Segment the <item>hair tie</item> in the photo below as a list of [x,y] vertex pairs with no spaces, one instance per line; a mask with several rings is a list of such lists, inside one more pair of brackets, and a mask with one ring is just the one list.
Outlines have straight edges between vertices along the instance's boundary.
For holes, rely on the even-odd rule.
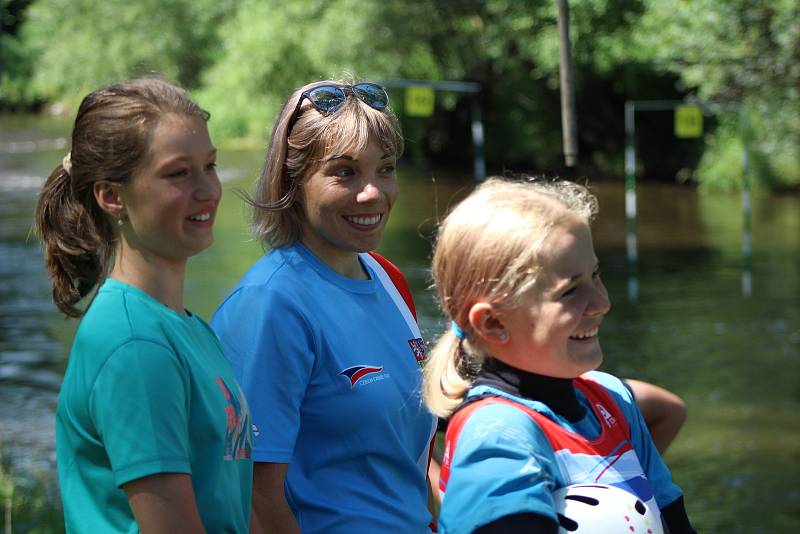
[[465,340],[467,336],[463,329],[453,320],[452,322],[451,320],[451,329],[455,336],[460,340]]
[[68,152],[66,156],[63,158],[62,162],[62,166],[64,170],[67,174],[71,174],[71,152]]

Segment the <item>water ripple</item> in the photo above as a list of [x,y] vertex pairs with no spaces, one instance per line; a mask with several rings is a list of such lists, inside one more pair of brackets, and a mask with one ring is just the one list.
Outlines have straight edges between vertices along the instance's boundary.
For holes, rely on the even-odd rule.
[[67,138],[59,137],[61,138],[14,141],[0,142],[0,153],[13,154],[25,154],[49,150],[61,150],[67,146]]
[[41,188],[46,178],[43,176],[24,174],[4,173],[0,182],[0,192],[6,193],[14,191],[37,190]]

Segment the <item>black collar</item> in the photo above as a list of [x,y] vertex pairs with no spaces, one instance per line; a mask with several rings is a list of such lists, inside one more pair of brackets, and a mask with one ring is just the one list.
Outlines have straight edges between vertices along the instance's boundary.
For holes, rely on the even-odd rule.
[[483,385],[491,387],[513,395],[544,403],[556,413],[564,417],[571,422],[577,422],[585,416],[585,410],[578,400],[573,384],[573,380],[546,376],[520,370],[489,356],[485,361],[472,387]]

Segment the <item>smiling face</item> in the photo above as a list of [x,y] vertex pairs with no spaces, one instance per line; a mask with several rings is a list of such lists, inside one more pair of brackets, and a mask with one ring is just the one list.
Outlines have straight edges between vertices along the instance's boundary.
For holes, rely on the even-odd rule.
[[398,192],[395,157],[371,141],[364,150],[326,156],[314,173],[307,177],[303,183],[302,198],[304,217],[301,241],[330,267],[344,276],[359,277],[360,270],[356,253],[374,250],[378,245]]
[[221,186],[216,171],[216,151],[210,139],[205,121],[198,117],[168,115],[161,119],[152,134],[148,159],[136,172],[130,183],[121,188],[120,197],[124,206],[125,223],[121,229],[126,246],[137,251],[145,257],[180,263],[210,246],[213,241],[212,227],[221,194]]
[[607,292],[599,276],[598,264],[593,247],[590,228],[585,224],[577,221],[554,228],[543,244],[540,253],[542,271],[534,287],[523,296],[519,305],[499,316],[509,336],[502,358],[507,363],[520,369],[548,376],[563,378],[572,378],[599,367],[603,357],[598,338],[598,331],[604,315],[610,310],[610,304]]

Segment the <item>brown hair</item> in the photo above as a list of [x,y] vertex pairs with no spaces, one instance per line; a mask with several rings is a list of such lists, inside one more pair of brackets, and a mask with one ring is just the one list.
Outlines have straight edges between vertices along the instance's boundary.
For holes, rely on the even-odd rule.
[[300,193],[305,178],[316,171],[325,155],[344,153],[350,150],[361,151],[374,139],[386,153],[401,157],[404,148],[401,130],[396,116],[388,109],[380,111],[374,109],[356,97],[350,96],[342,107],[333,113],[322,115],[309,102],[305,102],[287,140],[287,128],[302,93],[316,86],[327,84],[342,85],[348,82],[326,80],[308,84],[295,90],[284,105],[272,130],[263,170],[258,180],[252,198],[245,195],[245,199],[253,208],[251,229],[254,237],[265,245],[279,247],[299,239],[305,218]]
[[85,311],[75,307],[109,272],[115,250],[116,232],[108,216],[96,203],[93,192],[93,183],[102,180],[114,183],[128,183],[148,156],[152,132],[165,114],[200,117],[208,121],[209,114],[192,101],[183,89],[155,77],[148,77],[112,85],[95,90],[84,98],[78,110],[72,134],[71,151],[48,177],[39,196],[36,212],[36,229],[43,246],[46,266],[52,282],[54,302],[61,311],[70,317],[80,317]]
[[526,178],[520,182],[492,176],[450,212],[439,228],[432,268],[434,281],[439,294],[439,304],[449,324],[452,319],[466,334],[466,339],[458,339],[450,327],[441,336],[431,352],[424,370],[424,395],[427,406],[436,416],[447,417],[462,402],[474,375],[486,356],[477,341],[469,335],[469,310],[474,303],[484,300],[501,309],[512,309],[522,296],[532,289],[542,268],[539,256],[541,246],[554,227],[578,221],[588,225],[598,211],[597,199],[584,187],[568,181],[547,181]]

